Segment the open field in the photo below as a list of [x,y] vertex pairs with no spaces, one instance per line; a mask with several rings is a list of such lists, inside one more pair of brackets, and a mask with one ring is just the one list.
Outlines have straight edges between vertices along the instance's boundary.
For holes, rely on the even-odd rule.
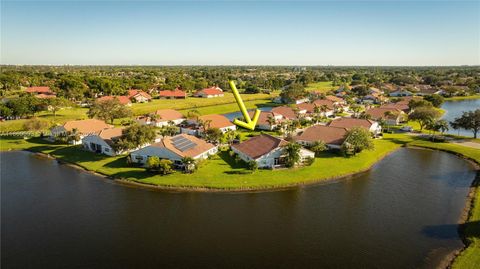
[[311,83],[305,88],[308,91],[312,91],[327,92],[331,90],[334,90],[338,88],[337,86],[333,86],[331,81],[321,81],[323,82]]
[[[158,109],[174,108],[175,110],[197,109],[210,106],[217,106],[225,104],[237,104],[232,93],[226,92],[224,97],[210,98],[200,98],[190,97],[186,99],[155,99],[151,102],[132,105],[132,110],[135,115],[139,115],[148,113],[153,112]],[[243,101],[263,100],[263,102],[267,102],[278,95],[278,93],[273,93],[271,94],[242,94],[241,96]]]

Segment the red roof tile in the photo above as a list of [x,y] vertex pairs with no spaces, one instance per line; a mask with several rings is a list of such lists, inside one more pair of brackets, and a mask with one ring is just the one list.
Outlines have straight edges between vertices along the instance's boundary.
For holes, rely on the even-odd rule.
[[282,139],[265,134],[261,134],[239,144],[233,145],[232,144],[232,148],[234,148],[253,159],[256,159],[266,154],[279,147],[285,146],[289,143]]
[[318,125],[316,125],[306,129],[299,135],[292,138],[296,141],[305,141],[309,142],[322,141],[327,144],[341,145],[345,139],[345,136],[347,132],[347,129],[338,127],[334,127]]

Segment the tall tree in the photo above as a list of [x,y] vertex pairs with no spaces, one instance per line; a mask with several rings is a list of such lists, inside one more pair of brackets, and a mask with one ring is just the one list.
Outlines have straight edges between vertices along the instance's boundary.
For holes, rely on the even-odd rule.
[[128,127],[123,130],[121,136],[115,143],[115,148],[120,151],[128,150],[137,148],[144,145],[152,143],[156,137],[156,132],[154,126],[145,125],[141,125],[135,124]]
[[428,124],[430,124],[438,119],[441,115],[439,111],[434,108],[430,107],[418,107],[411,113],[408,115],[409,120],[416,121],[419,123],[421,131]]
[[355,155],[360,152],[367,149],[370,150],[374,148],[372,137],[369,131],[362,127],[355,127],[346,132],[344,143],[342,145],[342,150],[345,155]]
[[121,104],[117,98],[112,99],[99,102],[96,102],[92,105],[87,113],[90,118],[94,118],[95,117],[104,120],[113,124],[114,119],[124,118],[131,116],[132,112],[129,108]]
[[476,137],[477,139],[477,135],[480,130],[480,109],[477,109],[473,111],[463,112],[462,116],[454,119],[455,120],[449,123],[453,127],[451,128],[457,129],[461,128],[472,131],[475,139]]
[[299,144],[292,142],[285,146],[285,151],[286,155],[285,160],[285,165],[288,167],[294,167],[300,160],[300,151],[301,147]]

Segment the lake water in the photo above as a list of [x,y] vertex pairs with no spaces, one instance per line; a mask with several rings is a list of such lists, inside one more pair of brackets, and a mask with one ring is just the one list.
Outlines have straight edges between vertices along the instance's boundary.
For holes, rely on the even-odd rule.
[[[222,114],[226,117],[231,121],[232,121],[237,118],[243,118],[242,112],[238,111],[236,112]],[[261,111],[272,111],[270,110],[274,107],[260,107],[256,108],[259,109]]]
[[[480,99],[473,99],[469,100],[447,101],[442,105],[442,109],[446,110],[446,112],[442,118],[450,122],[462,115],[464,111],[470,111],[480,109]],[[465,130],[466,129],[455,130],[451,128],[447,133],[464,136],[473,137],[473,132]]]
[[369,172],[336,182],[299,187],[277,192],[257,193],[169,193],[126,187],[76,169],[24,152],[1,152],[1,268],[220,268],[396,268],[435,267],[447,253],[462,247],[456,224],[464,207],[469,186],[476,175],[473,166],[456,156],[442,152],[402,148],[377,164]]

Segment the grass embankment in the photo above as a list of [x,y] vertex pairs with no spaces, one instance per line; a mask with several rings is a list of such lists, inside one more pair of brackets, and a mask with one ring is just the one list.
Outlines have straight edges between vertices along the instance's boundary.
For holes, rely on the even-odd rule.
[[33,138],[26,141],[18,138],[0,138],[0,150],[17,149],[25,149],[36,152],[46,153],[62,161],[74,163],[88,170],[117,178],[121,178],[145,184],[151,184],[166,187],[191,188],[203,188],[225,190],[258,189],[265,189],[281,187],[303,183],[310,183],[316,181],[339,177],[366,170],[377,161],[402,145],[401,141],[393,137],[375,141],[375,150],[362,152],[356,156],[347,158],[331,153],[325,153],[315,161],[312,166],[294,169],[268,170],[261,170],[252,173],[241,164],[237,164],[231,156],[225,151],[207,161],[202,162],[198,170],[192,174],[175,173],[167,176],[160,176],[147,172],[142,168],[127,166],[125,156],[108,157],[81,150],[79,146],[62,146],[48,143],[38,138]]
[[323,81],[321,82],[311,83],[304,89],[307,91],[316,91],[320,92],[325,93],[331,90],[334,90],[338,88],[337,86],[333,86],[333,82],[331,81]]
[[463,100],[467,100],[480,99],[480,94],[476,94],[478,95],[462,96],[458,96],[445,98],[446,101],[450,101]]

